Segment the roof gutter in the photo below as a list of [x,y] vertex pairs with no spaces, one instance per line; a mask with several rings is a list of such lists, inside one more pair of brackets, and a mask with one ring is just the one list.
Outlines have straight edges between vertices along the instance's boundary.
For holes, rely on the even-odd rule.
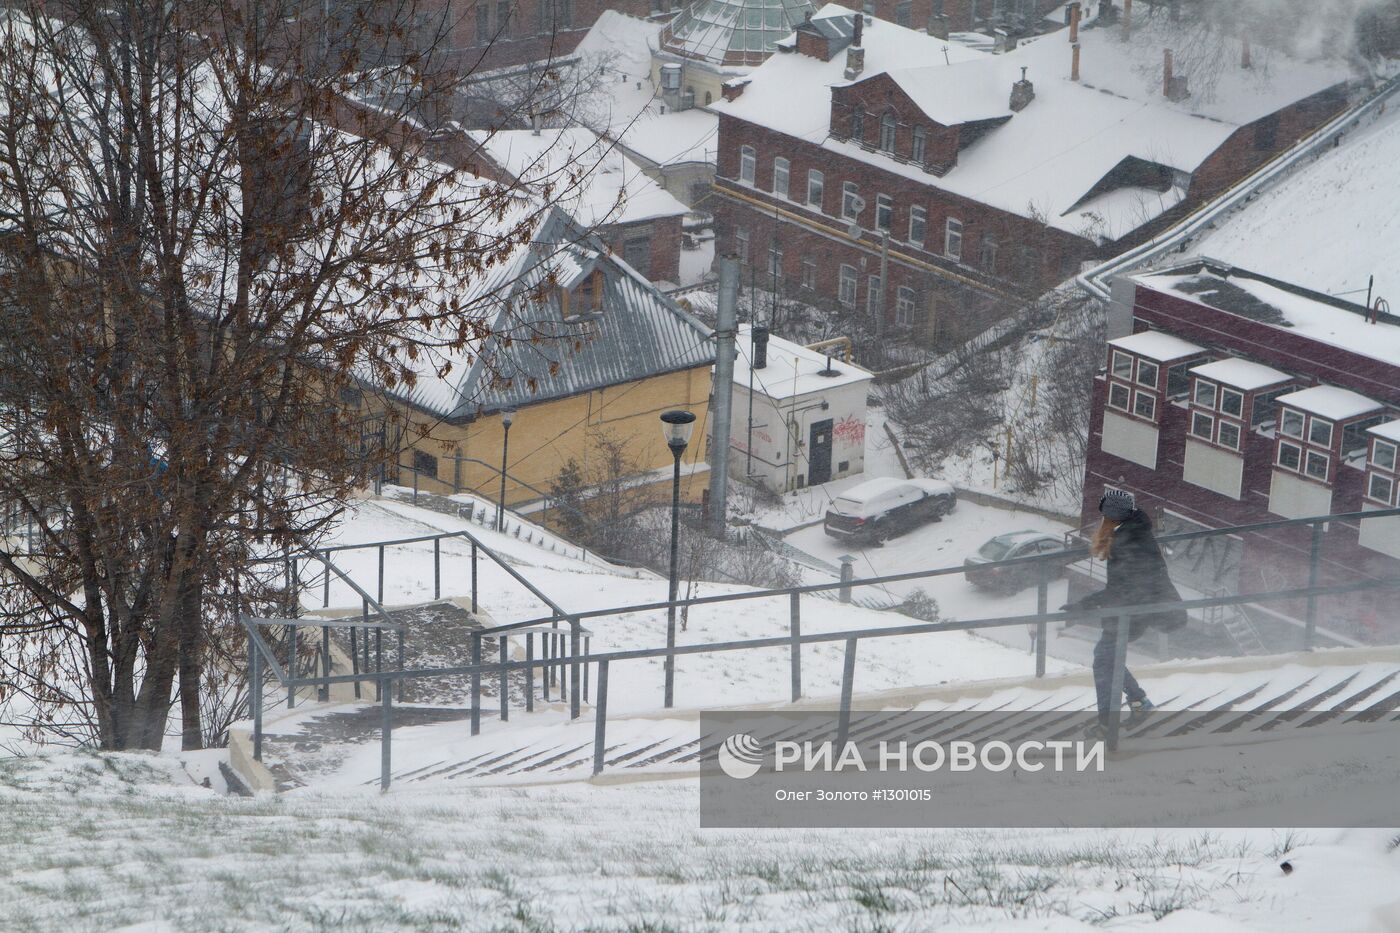
[[1104,301],[1109,301],[1112,277],[1163,254],[1210,225],[1258,191],[1268,186],[1321,148],[1334,142],[1338,136],[1384,106],[1385,102],[1400,90],[1400,74],[1386,81],[1361,103],[1346,110],[1256,170],[1216,199],[1207,203],[1159,235],[1077,276],[1075,283],[1089,295]]

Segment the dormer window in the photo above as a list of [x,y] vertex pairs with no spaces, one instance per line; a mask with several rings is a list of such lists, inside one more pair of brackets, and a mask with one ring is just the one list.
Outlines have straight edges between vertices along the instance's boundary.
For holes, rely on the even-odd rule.
[[923,164],[925,157],[927,145],[927,132],[924,126],[918,125],[913,128],[912,137],[911,158],[914,163],[919,164]]
[[559,296],[562,316],[566,319],[581,314],[591,313],[601,310],[604,287],[604,278],[603,271],[596,268],[571,289],[561,288]]
[[891,154],[895,152],[897,136],[897,120],[894,114],[887,112],[881,117],[880,134],[880,149],[885,152]]
[[864,110],[858,106],[852,110],[850,118],[850,135],[853,140],[859,142],[863,140],[864,136]]

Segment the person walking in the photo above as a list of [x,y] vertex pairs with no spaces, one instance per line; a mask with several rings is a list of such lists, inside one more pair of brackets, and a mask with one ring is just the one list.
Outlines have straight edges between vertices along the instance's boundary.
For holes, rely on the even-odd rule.
[[[1137,506],[1133,493],[1109,488],[1100,499],[1099,510],[1102,518],[1090,544],[1091,555],[1106,562],[1106,586],[1065,609],[1095,609],[1181,602],[1153,533],[1151,519]],[[1101,617],[1102,632],[1094,650],[1092,667],[1097,697],[1098,720],[1085,731],[1090,738],[1103,738],[1108,730],[1113,671],[1119,628],[1117,616]],[[1126,634],[1130,643],[1151,627],[1170,632],[1184,626],[1188,618],[1184,609],[1172,608],[1130,615]],[[1130,706],[1129,725],[1138,723],[1154,707],[1132,674],[1124,668],[1123,689]]]

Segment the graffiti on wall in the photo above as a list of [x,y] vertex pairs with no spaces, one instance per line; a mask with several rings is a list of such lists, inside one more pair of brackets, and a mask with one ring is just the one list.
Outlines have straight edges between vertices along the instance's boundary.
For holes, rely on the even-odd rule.
[[851,416],[837,422],[834,426],[833,431],[835,440],[842,445],[857,447],[863,447],[866,427],[864,419],[856,416]]

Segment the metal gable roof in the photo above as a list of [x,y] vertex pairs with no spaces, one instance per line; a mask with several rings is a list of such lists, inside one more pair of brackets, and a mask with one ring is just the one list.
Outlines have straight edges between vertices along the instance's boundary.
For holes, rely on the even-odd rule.
[[[515,300],[498,321],[499,336],[492,337],[460,389],[461,402],[449,415],[455,419],[575,395],[683,369],[711,366],[715,357],[709,329],[670,300],[617,257],[604,253],[597,262],[604,275],[603,309],[595,315],[564,318],[555,293],[541,300]],[[540,234],[557,242],[577,231],[560,213]],[[591,248],[592,243],[570,243],[562,252]],[[540,260],[536,281],[542,280],[550,266]],[[529,294],[524,282],[515,294]]]

